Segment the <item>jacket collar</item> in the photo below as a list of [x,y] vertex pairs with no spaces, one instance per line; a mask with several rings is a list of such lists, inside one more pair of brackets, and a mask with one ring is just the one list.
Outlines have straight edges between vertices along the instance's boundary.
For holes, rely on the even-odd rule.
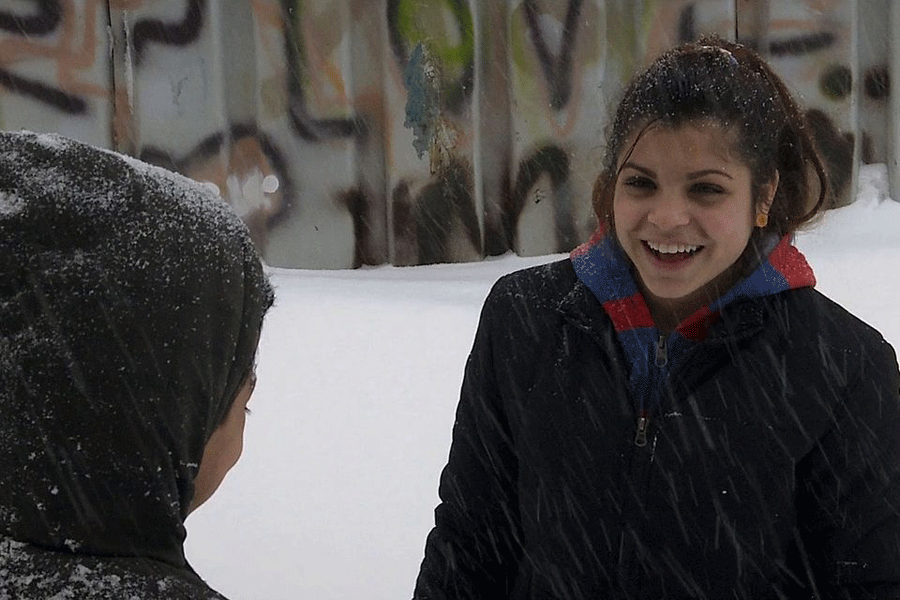
[[[812,270],[802,253],[791,244],[790,235],[779,239],[773,238],[764,241],[761,250],[763,258],[750,275],[740,281],[714,302],[701,308],[679,325],[675,330],[679,335],[696,342],[708,338],[711,325],[717,320],[725,308],[733,304],[737,305],[731,316],[758,321],[761,317],[759,310],[741,301],[773,295],[791,289],[815,286],[815,278]],[[598,232],[590,240],[573,251],[570,258],[578,280],[590,290],[612,322],[614,328],[620,336],[625,332],[656,327],[648,306],[633,277],[631,263],[613,236]]]
[[[764,240],[760,249],[761,261],[753,271],[714,302],[698,310],[667,336],[660,336],[647,304],[632,275],[631,263],[613,236],[599,233],[588,242],[573,251],[570,257],[578,282],[560,306],[570,320],[590,331],[595,331],[593,337],[602,343],[605,336],[599,333],[597,325],[605,321],[603,314],[611,321],[612,329],[604,328],[610,336],[613,331],[628,366],[630,387],[640,399],[641,409],[654,403],[643,399],[649,393],[648,382],[659,382],[668,373],[681,371],[700,342],[711,337],[721,340],[741,338],[759,329],[765,318],[762,305],[754,300],[774,295],[786,290],[814,286],[815,280],[812,270],[800,252],[791,244],[788,236]],[[596,300],[588,302],[586,298],[591,296]]]

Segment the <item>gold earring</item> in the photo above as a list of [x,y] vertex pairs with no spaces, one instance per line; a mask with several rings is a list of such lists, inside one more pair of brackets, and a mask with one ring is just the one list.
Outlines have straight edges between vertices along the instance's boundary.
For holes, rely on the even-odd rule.
[[760,228],[765,228],[768,222],[768,217],[767,213],[758,213],[756,220],[756,226]]

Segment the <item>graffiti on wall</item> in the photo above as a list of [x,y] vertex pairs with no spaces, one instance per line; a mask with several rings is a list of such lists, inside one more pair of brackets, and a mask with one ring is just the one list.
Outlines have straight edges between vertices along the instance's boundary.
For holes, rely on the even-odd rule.
[[[0,10],[0,30],[4,35],[0,42],[0,86],[8,93],[17,95],[34,104],[75,116],[85,115],[89,109],[89,100],[95,97],[104,98],[108,90],[90,74],[90,68],[104,52],[102,43],[98,43],[92,17],[105,9],[105,4],[98,2],[84,2],[83,17],[76,21],[59,0],[36,0],[30,3],[20,3],[20,11]],[[52,68],[52,76],[46,79],[32,75],[28,66],[35,63],[46,63]],[[79,29],[78,22],[85,24]]]
[[264,0],[211,2],[207,0],[36,0],[0,10],[0,126],[56,132],[126,152],[207,183],[243,216],[269,264],[291,267],[346,268],[369,264],[412,264],[473,260],[510,251],[530,255],[566,252],[588,236],[594,224],[589,198],[603,149],[606,120],[624,80],[664,48],[709,32],[737,38],[763,52],[799,95],[827,161],[838,200],[850,197],[856,151],[866,161],[885,161],[884,124],[856,122],[851,101],[868,102],[885,113],[890,90],[886,58],[873,43],[864,61],[853,63],[854,18],[850,1],[735,2],[730,0],[660,0],[635,4],[594,0],[515,0],[503,4],[467,0]]

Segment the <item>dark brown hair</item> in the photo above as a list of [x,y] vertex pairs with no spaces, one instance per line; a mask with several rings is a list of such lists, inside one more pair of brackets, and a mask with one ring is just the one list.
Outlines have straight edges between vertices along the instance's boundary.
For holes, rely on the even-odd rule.
[[[655,124],[671,127],[702,121],[722,124],[735,132],[732,151],[748,164],[752,174],[752,191],[755,205],[764,199],[764,187],[778,172],[779,180],[765,230],[782,236],[792,232],[815,216],[825,204],[829,189],[826,172],[802,113],[783,82],[757,54],[744,46],[714,37],[703,37],[698,42],[681,45],[663,54],[629,84],[618,106],[609,136],[604,163],[593,190],[594,209],[602,225],[611,230],[613,226],[612,205],[619,159],[630,139],[632,148],[646,128]],[[810,175],[814,173],[818,180],[818,189],[813,185]],[[756,227],[755,236],[764,232]]]

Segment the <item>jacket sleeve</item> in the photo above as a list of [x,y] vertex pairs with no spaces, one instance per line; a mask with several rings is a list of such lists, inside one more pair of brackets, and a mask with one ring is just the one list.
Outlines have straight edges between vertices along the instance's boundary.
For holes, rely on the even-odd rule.
[[517,527],[518,519],[516,494],[517,458],[496,372],[506,366],[511,357],[502,351],[503,339],[509,339],[508,322],[510,294],[502,291],[502,280],[494,286],[484,305],[472,350],[467,361],[453,432],[448,462],[442,473],[439,490],[441,501],[435,511],[435,524],[426,541],[425,554],[417,580],[414,595],[415,600],[448,599],[459,600],[480,598],[496,600],[509,596],[520,555]]
[[819,439],[815,449],[800,465],[798,507],[802,554],[821,598],[900,598],[900,377],[895,354],[890,345],[879,337],[873,344],[867,337],[854,352],[847,352],[843,364],[833,361],[824,367],[839,371],[838,379],[844,379],[843,400],[836,404],[832,427]]

